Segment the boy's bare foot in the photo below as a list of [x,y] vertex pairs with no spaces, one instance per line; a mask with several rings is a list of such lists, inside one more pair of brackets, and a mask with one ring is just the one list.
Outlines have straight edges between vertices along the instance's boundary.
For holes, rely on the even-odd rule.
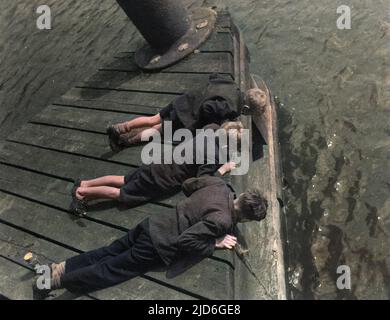
[[77,188],[76,193],[76,199],[81,201],[85,200],[84,197],[81,192],[83,190],[80,190],[84,188],[80,186],[81,187]]
[[71,191],[72,200],[73,199],[77,199],[76,192],[77,194],[77,190],[81,185],[82,181],[80,179],[76,179],[74,183],[74,185]]
[[78,192],[78,190],[83,182],[79,179],[78,178],[75,182],[71,192],[72,198],[72,202],[70,206],[70,212],[79,216],[85,216],[87,212],[87,202],[81,198]]

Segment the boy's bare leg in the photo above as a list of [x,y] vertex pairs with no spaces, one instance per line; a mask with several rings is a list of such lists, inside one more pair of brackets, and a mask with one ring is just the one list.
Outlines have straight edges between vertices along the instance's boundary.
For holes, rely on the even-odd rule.
[[161,124],[162,120],[160,116],[160,114],[157,114],[153,116],[142,116],[123,123],[120,123],[113,126],[118,130],[120,134],[124,134],[129,132],[133,129],[144,127],[152,127],[156,125]]
[[78,188],[76,192],[76,196],[79,200],[83,200],[87,201],[99,199],[107,199],[118,200],[120,196],[120,190],[119,188],[103,186],[99,186],[97,187],[82,187]]
[[88,201],[96,199],[109,199],[118,200],[120,196],[120,189],[125,183],[125,176],[104,176],[93,180],[79,181],[81,180],[76,181],[74,186],[72,190],[72,196],[73,200],[70,206],[70,212],[75,214],[79,216],[85,216],[87,213],[87,205]]
[[122,176],[105,176],[94,179],[81,181],[80,186],[81,187],[85,188],[89,187],[93,187],[106,186],[119,188],[123,186],[125,183],[124,178],[126,177]]

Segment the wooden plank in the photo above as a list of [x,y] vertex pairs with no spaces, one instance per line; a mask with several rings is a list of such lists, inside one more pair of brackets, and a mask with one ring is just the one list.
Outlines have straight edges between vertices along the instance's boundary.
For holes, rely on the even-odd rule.
[[117,230],[86,219],[79,220],[74,220],[74,217],[56,209],[45,206],[17,197],[0,192],[0,202],[1,206],[0,213],[0,219],[7,222],[24,228],[67,245],[69,247],[84,251],[93,249],[110,243],[123,235],[123,231]]
[[86,130],[105,134],[107,126],[114,123],[119,123],[131,120],[139,116],[140,115],[118,113],[102,110],[94,110],[92,113],[91,110],[72,107],[67,107],[52,105],[50,105],[41,112],[32,118],[30,122],[35,122],[65,127],[68,128]]
[[[22,266],[0,256],[0,296],[2,295],[11,300],[33,300],[32,283],[32,278],[34,277],[34,273],[31,269]],[[46,299],[49,300],[95,300],[97,299],[90,296],[83,296],[72,294],[63,290],[58,290],[49,295],[51,296]],[[189,297],[187,295],[183,298]],[[1,246],[1,239],[0,244]]]
[[[31,170],[48,175],[52,175],[68,181],[72,181],[78,178],[85,180],[95,178],[99,176],[110,175],[125,175],[136,169],[124,165],[97,160],[51,150],[43,149],[28,145],[23,145],[10,142],[5,144],[1,148],[0,161],[5,164],[9,164]],[[169,198],[156,199],[154,202],[172,206],[185,196],[181,193]],[[162,208],[158,210],[164,210]]]
[[233,44],[232,37],[231,33],[220,33],[214,32],[209,39],[209,40],[204,43],[199,49],[201,52],[228,52],[232,54],[233,54],[234,50]]
[[234,75],[233,58],[230,52],[206,52],[204,53],[197,53],[193,54],[171,67],[162,72],[193,73],[208,73],[206,74],[216,73]]
[[[235,273],[237,276],[235,284],[235,298],[240,299],[273,299],[271,300],[281,299],[279,290],[278,281],[279,275],[277,271],[278,265],[277,255],[278,251],[275,246],[275,229],[273,221],[274,210],[269,206],[266,219],[258,223],[249,223],[240,225],[239,227],[248,245],[249,253],[248,257],[252,270],[257,275],[258,281],[248,271],[246,267],[237,259],[235,259]],[[248,181],[244,188],[248,185],[259,190],[268,199],[272,199],[272,195],[270,191],[269,158],[269,151],[266,147],[264,150],[264,157],[258,160],[253,162],[248,173]]]
[[[63,212],[21,199],[8,194],[0,193],[0,219],[18,226],[23,226],[34,232],[38,233],[49,239],[54,239],[59,242],[78,250],[86,251],[109,244],[114,240],[125,234],[121,231],[110,228],[85,219],[79,220],[76,224]],[[209,295],[207,298],[228,299],[232,293],[230,289],[230,283],[226,283],[226,279],[231,277],[231,270],[226,264],[208,259],[190,270],[187,274],[188,278],[180,277],[173,279],[167,279],[160,273],[149,273],[155,277],[159,277],[159,280],[166,282],[171,285],[178,286],[191,291],[202,296]],[[210,296],[218,293],[217,297]],[[62,226],[59,230],[57,226]]]
[[1,149],[0,159],[3,163],[7,163],[52,175],[58,176],[64,179],[70,180],[74,180],[78,178],[85,179],[95,178],[96,176],[113,175],[124,175],[134,170],[134,168],[119,164],[112,163],[108,163],[101,161],[63,153],[39,148],[31,146],[27,146],[10,142],[3,145]]
[[[229,52],[233,54],[232,36],[230,32],[229,33],[225,32],[213,32],[208,40],[204,44],[199,47],[199,51],[203,53],[204,52]],[[129,44],[127,52],[134,52],[142,46],[145,42],[133,42]],[[225,27],[220,27],[223,28]]]
[[52,127],[43,125],[31,124],[26,124],[9,136],[7,140],[15,141],[45,148],[71,153],[75,155],[91,157],[98,159],[102,159],[120,163],[125,165],[138,166],[142,165],[141,156],[142,146],[135,146],[124,150],[119,153],[113,154],[110,149],[106,135],[87,132],[76,131],[71,129]]
[[35,262],[43,264],[49,262],[58,262],[63,261],[71,256],[75,255],[75,251],[53,243],[41,238],[39,238],[31,234],[10,226],[0,222],[0,254],[6,257],[8,257],[20,263],[24,263],[24,256],[29,252],[33,252]]
[[[0,256],[0,294],[12,300],[32,300],[33,296],[31,287],[32,281],[32,272]],[[0,241],[0,247],[1,245],[1,239]]]
[[[233,58],[230,53],[222,52],[208,52],[206,53],[196,53],[189,56],[173,66],[165,69],[161,72],[166,73],[174,72],[177,73],[218,73],[233,74],[232,62]],[[128,72],[137,71],[138,69],[134,62],[134,53],[130,53],[128,54],[123,54],[118,56],[115,60],[99,69],[99,70]]]
[[[13,259],[17,261],[22,260],[25,253],[32,252],[39,263],[56,262],[62,261],[76,254],[76,253],[61,246],[19,230],[0,223],[0,234],[5,235],[4,240],[0,240],[0,254]],[[161,299],[167,296],[167,299],[189,299],[192,297],[172,289],[164,287],[149,280],[138,277],[119,285],[90,294],[93,298],[102,299]],[[8,283],[0,282],[0,292],[7,292],[6,296],[12,299],[32,299],[31,280],[33,272],[10,262],[13,269],[9,269]],[[0,270],[4,269],[6,266],[0,259]],[[55,296],[60,299],[62,291]],[[13,290],[13,287],[21,288],[17,291]],[[76,299],[89,299],[83,296]],[[23,281],[25,277],[30,281]],[[20,274],[24,275],[23,279]]]
[[[0,292],[3,292],[8,298],[18,300],[30,300],[33,298],[32,291],[32,280],[35,274],[32,269],[32,265],[27,264],[23,259],[24,255],[28,252],[32,252],[37,263],[43,264],[48,262],[61,261],[75,254],[73,251],[67,249],[44,240],[35,237],[29,234],[1,223],[0,224],[0,255],[10,259],[10,261],[0,257],[0,270],[4,270],[8,265],[10,268],[7,273],[0,272],[7,276],[0,280]],[[92,299],[85,296],[77,297],[78,300]],[[47,257],[57,256],[57,259],[51,259]]]
[[[233,290],[233,271],[226,264],[210,259],[206,259],[196,265],[182,274],[171,280],[174,284],[212,300],[223,300],[232,299],[234,295]],[[163,280],[164,278],[161,273],[151,272],[147,274]]]
[[[209,74],[182,74],[179,76],[176,74],[164,73],[152,74],[148,73],[130,72],[100,71],[86,81],[77,84],[77,87],[87,87],[108,89],[117,90],[124,90],[148,92],[168,93],[173,94],[182,94],[188,91],[198,89],[208,83]],[[227,78],[232,77],[226,76]]]
[[217,16],[217,20],[216,23],[218,27],[223,28],[231,28],[232,24],[232,20],[231,16],[229,12],[225,11],[226,12],[219,12]]
[[149,115],[157,114],[159,110],[167,105],[178,96],[176,95],[138,92],[103,90],[95,89],[73,88],[64,95],[62,97],[55,100],[55,104],[75,106],[83,107],[93,109],[97,109],[121,112]]
[[[70,192],[73,186],[73,183],[45,175],[16,168],[0,164],[0,170],[1,174],[0,179],[1,184],[0,189],[13,194],[66,211],[68,210],[71,200]],[[109,223],[116,226],[129,229],[150,215],[168,212],[175,214],[175,209],[151,203],[147,203],[141,206],[134,208],[129,208],[119,203],[108,201],[101,201],[97,202],[93,202],[90,206],[88,217],[92,218],[95,221],[100,221],[104,223]]]
[[249,224],[241,226],[242,233],[245,235],[251,255],[250,258],[252,269],[259,279],[259,281],[250,281],[250,279],[255,280],[246,270],[242,264],[235,263],[237,276],[240,281],[235,281],[235,293],[237,298],[246,299],[260,298],[271,299],[286,299],[286,291],[283,247],[282,238],[281,211],[278,200],[278,185],[280,185],[277,172],[279,169],[277,165],[278,151],[277,152],[278,143],[276,133],[276,114],[271,95],[264,82],[252,79],[251,87],[260,87],[267,95],[267,101],[264,114],[260,112],[253,115],[253,120],[256,126],[261,132],[267,143],[267,147],[264,147],[264,154],[262,158],[252,163],[248,175],[248,180],[244,187],[250,185],[260,190],[268,200],[268,211],[267,218],[259,224]]

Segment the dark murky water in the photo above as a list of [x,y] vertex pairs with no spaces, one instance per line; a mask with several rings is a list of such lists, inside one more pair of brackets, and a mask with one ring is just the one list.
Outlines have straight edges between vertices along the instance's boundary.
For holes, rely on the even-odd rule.
[[[252,56],[252,72],[261,75],[285,104],[281,117],[281,135],[286,179],[289,185],[287,192],[288,205],[287,209],[290,250],[289,279],[294,298],[339,299],[390,298],[390,120],[390,0],[346,0],[342,2],[352,8],[352,29],[343,31],[336,28],[336,9],[340,2],[335,0],[312,1],[270,0],[228,0],[219,2],[229,6],[237,24],[242,29]],[[50,0],[43,1],[51,6],[53,17],[53,30],[40,32],[35,26],[36,17],[35,8],[43,2],[35,0],[1,0],[0,5],[0,138],[4,138],[7,134],[70,88],[74,82],[84,78],[118,51],[125,50],[128,43],[136,36],[136,32],[113,0],[64,1]],[[352,291],[336,289],[336,270],[339,265],[349,265],[352,273]],[[201,4],[206,1],[187,0],[188,4]]]

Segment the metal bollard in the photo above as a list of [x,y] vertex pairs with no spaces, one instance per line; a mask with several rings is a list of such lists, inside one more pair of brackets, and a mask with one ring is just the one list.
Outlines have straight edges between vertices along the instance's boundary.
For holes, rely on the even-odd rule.
[[215,27],[216,17],[216,12],[211,9],[202,7],[189,11],[183,6],[180,0],[117,0],[118,3],[143,36],[147,43],[144,47],[138,50],[135,55],[135,62],[141,69],[150,70],[162,69],[172,65],[190,54],[205,42]]

